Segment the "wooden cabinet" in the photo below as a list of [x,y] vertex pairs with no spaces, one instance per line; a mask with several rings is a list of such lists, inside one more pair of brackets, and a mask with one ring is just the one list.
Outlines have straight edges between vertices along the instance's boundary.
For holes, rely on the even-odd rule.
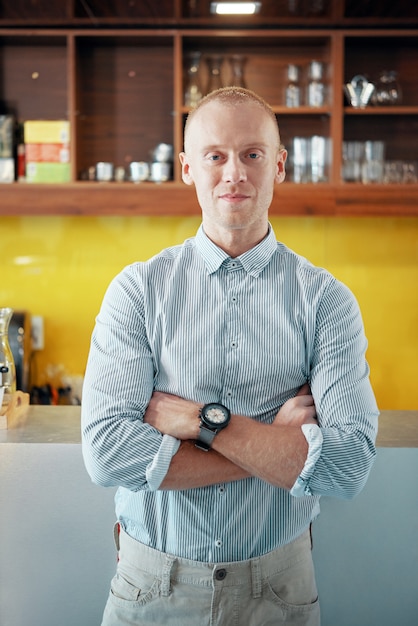
[[[418,10],[413,3],[402,1],[395,4],[370,1],[365,12],[363,2],[352,0],[264,0],[259,16],[236,18],[212,16],[208,0],[165,0],[160,2],[59,0],[55,2],[19,0],[0,4],[0,112],[13,114],[18,119],[69,119],[71,130],[71,182],[66,184],[30,184],[22,182],[0,185],[0,215],[50,214],[161,215],[199,214],[194,192],[182,183],[180,168],[175,159],[172,180],[166,183],[99,182],[87,180],[89,170],[97,161],[109,161],[126,169],[131,161],[150,161],[153,148],[160,142],[172,144],[176,155],[182,148],[182,133],[188,110],[184,99],[191,53],[200,52],[199,79],[203,93],[207,88],[209,77],[206,59],[215,54],[222,54],[222,83],[232,83],[230,57],[239,54],[245,57],[245,84],[267,99],[277,115],[284,144],[291,149],[293,137],[317,135],[329,139],[330,156],[326,182],[297,184],[288,180],[277,189],[271,212],[286,215],[418,215],[418,184],[366,184],[342,182],[342,141],[383,140],[388,160],[418,162],[417,140],[418,134]],[[342,86],[357,74],[364,74],[374,83],[382,70],[397,70],[403,100],[395,106],[369,106],[360,110],[347,105]],[[326,98],[320,107],[309,106],[303,98],[300,107],[286,108],[284,91],[289,63],[301,67],[301,89],[306,92],[307,69],[312,59],[323,64]]]

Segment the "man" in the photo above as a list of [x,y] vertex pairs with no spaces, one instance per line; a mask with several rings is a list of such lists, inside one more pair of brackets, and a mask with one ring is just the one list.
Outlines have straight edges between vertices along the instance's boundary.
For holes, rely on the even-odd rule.
[[281,145],[276,119],[269,106],[253,92],[233,87],[210,93],[188,117],[185,130],[185,150],[180,156],[184,183],[195,186],[203,223],[195,237],[144,262],[131,265],[111,282],[97,319],[88,362],[83,395],[83,447],[86,466],[95,483],[119,487],[116,497],[119,560],[103,619],[103,625],[148,624],[269,626],[278,624],[319,625],[319,606],[312,563],[309,527],[319,510],[320,495],[351,498],[363,488],[375,455],[377,411],[365,358],[366,343],[359,309],[351,292],[325,270],[315,267],[277,241],[267,218],[275,184],[284,181],[286,152]]

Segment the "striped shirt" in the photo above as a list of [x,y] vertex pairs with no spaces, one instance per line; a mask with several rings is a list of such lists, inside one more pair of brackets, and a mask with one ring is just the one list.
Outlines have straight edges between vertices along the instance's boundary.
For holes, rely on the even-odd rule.
[[[144,544],[177,556],[212,563],[244,560],[264,554],[299,536],[318,512],[320,495],[349,498],[357,494],[365,483],[374,458],[378,411],[370,383],[365,353],[367,345],[358,304],[349,289],[322,268],[317,268],[276,240],[272,227],[264,241],[238,258],[231,258],[208,239],[201,227],[196,236],[147,260],[129,265],[110,283],[96,321],[85,377],[82,412],[83,452],[86,467],[93,481],[104,486],[119,486],[115,497],[117,518],[128,534]],[[157,490],[180,443],[172,437],[162,435],[142,419],[154,389],[202,403],[221,402],[233,412],[270,424],[280,407],[308,380],[316,405],[319,426],[305,429],[310,449],[305,467],[291,493],[253,477],[212,486],[180,491]]]

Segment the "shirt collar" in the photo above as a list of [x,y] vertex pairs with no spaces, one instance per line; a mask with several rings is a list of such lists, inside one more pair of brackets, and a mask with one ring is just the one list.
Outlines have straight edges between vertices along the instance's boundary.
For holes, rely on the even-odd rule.
[[[241,263],[245,271],[252,276],[257,277],[262,272],[269,262],[272,256],[277,249],[277,239],[270,223],[268,233],[260,243],[237,258]],[[207,237],[201,224],[196,235],[196,247],[203,259],[207,268],[209,274],[216,272],[225,261],[231,257],[226,253]]]

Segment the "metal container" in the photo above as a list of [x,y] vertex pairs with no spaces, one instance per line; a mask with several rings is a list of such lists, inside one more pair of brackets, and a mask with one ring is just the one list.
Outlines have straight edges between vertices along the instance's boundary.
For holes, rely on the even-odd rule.
[[137,162],[131,162],[129,167],[130,169],[130,180],[133,182],[141,182],[145,181],[149,179],[150,172],[150,168],[148,163],[144,161],[139,161]]
[[171,174],[171,163],[161,162],[153,162],[151,165],[151,180],[154,182],[165,182],[170,180]]
[[154,162],[171,162],[173,159],[173,147],[171,144],[161,143],[160,142],[152,152],[152,158]]
[[96,165],[96,178],[98,181],[107,182],[113,180],[114,172],[114,167],[113,163],[107,162],[98,162]]

